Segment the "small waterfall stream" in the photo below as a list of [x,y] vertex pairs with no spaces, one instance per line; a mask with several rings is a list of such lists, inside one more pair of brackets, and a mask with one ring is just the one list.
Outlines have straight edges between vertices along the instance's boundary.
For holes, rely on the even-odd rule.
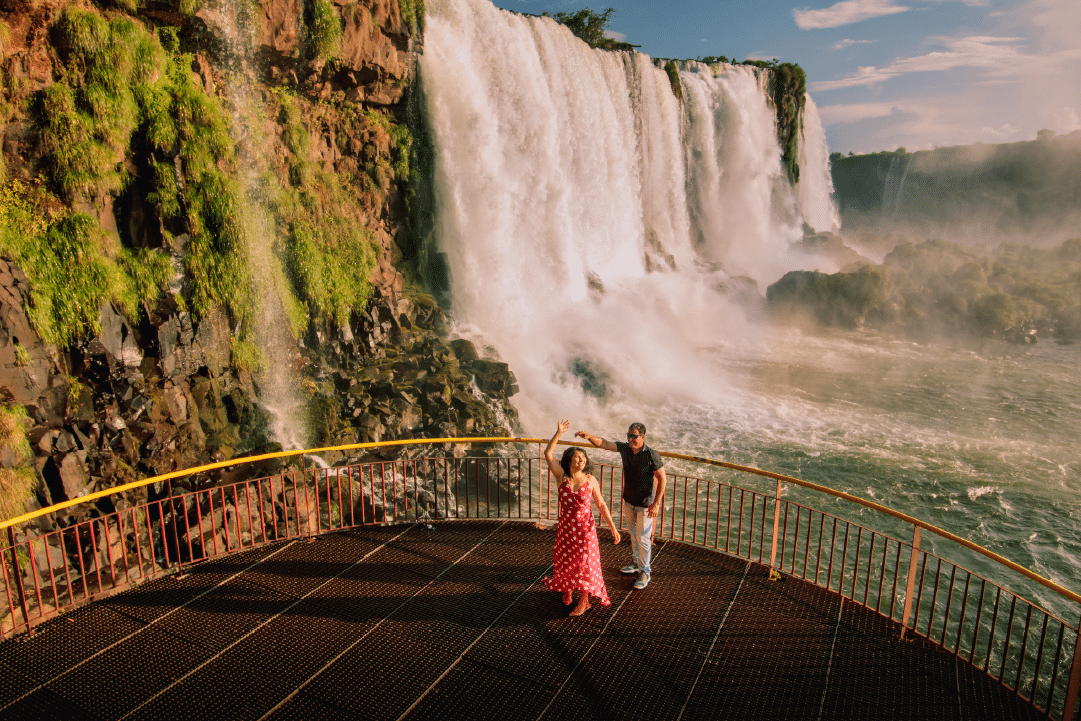
[[247,252],[253,276],[255,303],[252,321],[252,334],[261,356],[255,375],[259,401],[271,415],[270,433],[286,449],[307,448],[304,418],[304,402],[299,393],[295,368],[299,367],[300,360],[286,307],[294,302],[281,263],[274,251],[277,231],[270,208],[274,182],[265,151],[267,140],[263,135],[262,104],[256,93],[251,75],[254,41],[246,15],[252,8],[242,0],[224,0],[215,8],[232,62],[227,77],[226,93],[233,112],[231,131],[238,148],[239,201]]

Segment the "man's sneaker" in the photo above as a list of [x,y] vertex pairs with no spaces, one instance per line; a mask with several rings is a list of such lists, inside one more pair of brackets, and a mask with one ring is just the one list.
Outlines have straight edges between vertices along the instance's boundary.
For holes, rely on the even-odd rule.
[[643,589],[647,587],[650,581],[650,574],[645,572],[640,572],[636,581],[633,587],[638,590]]
[[627,575],[638,574],[639,570],[637,566],[633,564],[628,564],[620,569],[620,572]]

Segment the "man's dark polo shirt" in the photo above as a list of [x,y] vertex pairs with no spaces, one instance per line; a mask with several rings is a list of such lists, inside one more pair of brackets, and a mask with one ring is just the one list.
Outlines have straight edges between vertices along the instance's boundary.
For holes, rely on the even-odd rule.
[[628,444],[617,440],[615,444],[621,456],[623,465],[624,477],[622,499],[632,505],[640,507],[648,507],[654,500],[655,493],[654,472],[664,465],[663,460],[655,450],[646,445],[635,455]]

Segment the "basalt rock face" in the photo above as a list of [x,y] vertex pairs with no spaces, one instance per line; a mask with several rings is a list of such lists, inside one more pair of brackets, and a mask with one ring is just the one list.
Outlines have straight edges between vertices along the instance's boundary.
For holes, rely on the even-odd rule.
[[[189,57],[195,85],[229,109],[228,76],[246,77],[263,112],[253,132],[264,140],[256,150],[267,158],[264,182],[294,188],[294,195],[275,196],[276,206],[311,203],[309,195],[333,196],[337,222],[360,229],[372,243],[368,304],[338,315],[313,309],[290,360],[307,409],[309,443],[324,446],[428,436],[506,435],[518,427],[510,398],[518,389],[506,363],[480,357],[468,342],[449,340],[447,319],[431,297],[405,280],[415,274],[417,240],[411,230],[407,195],[411,137],[404,131],[418,35],[396,0],[339,0],[315,4],[333,9],[340,32],[330,58],[313,53],[312,3],[299,0],[260,0],[247,23],[254,49],[238,61],[222,7],[207,1],[195,12],[181,12],[182,3],[145,1],[130,18],[150,32],[171,28]],[[201,311],[182,301],[192,277],[185,260],[196,239],[187,208],[170,220],[157,214],[152,169],[175,161],[132,142],[120,166],[129,179],[122,187],[68,200],[68,209],[97,221],[104,247],[167,253],[174,273],[169,290],[133,309],[107,299],[98,307],[94,327],[67,345],[46,344],[34,324],[27,275],[12,257],[0,257],[0,397],[26,407],[35,468],[41,480],[36,502],[46,505],[154,475],[279,449],[269,431],[270,416],[261,403],[259,373],[241,359],[237,313],[223,302]],[[45,92],[69,73],[55,27],[69,5],[113,19],[124,14],[112,3],[77,3],[55,0],[18,3],[0,1],[0,20],[8,29],[0,51],[4,85],[3,159],[7,182],[46,188],[51,170],[37,109]],[[217,471],[175,483],[175,491],[274,472],[283,467],[272,463],[242,470]],[[299,234],[300,220],[277,217],[278,235]],[[116,503],[137,502],[163,489],[143,488]],[[342,453],[326,456],[328,464],[348,460]],[[177,179],[186,159],[176,154]],[[94,510],[73,510],[76,520]]]

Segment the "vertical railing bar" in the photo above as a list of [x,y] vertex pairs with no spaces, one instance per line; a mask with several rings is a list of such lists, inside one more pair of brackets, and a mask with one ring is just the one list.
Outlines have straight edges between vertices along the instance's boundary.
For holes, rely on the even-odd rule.
[[[776,493],[774,506],[773,525],[773,530],[771,544],[770,567],[771,573],[777,569],[777,545],[780,516],[780,508],[782,489],[782,483],[780,479],[777,479],[776,488]],[[763,540],[765,531],[764,520],[766,507],[764,499],[763,524],[762,532]]]
[[97,538],[94,528],[96,524],[96,519],[92,518],[86,522],[88,531],[90,538],[90,549],[91,551],[95,577],[97,582],[97,588],[100,593],[102,586],[100,561],[99,559]]
[[[296,536],[301,535],[300,518],[300,509],[299,498],[296,479],[296,471],[291,471],[290,474],[293,490],[294,504],[294,514],[295,520]],[[287,498],[283,498],[283,502],[287,503]]]
[[853,571],[851,600],[855,602],[860,563],[860,559],[862,548],[862,533],[864,529],[862,526],[857,526],[857,537]]
[[[109,566],[108,570],[112,586],[115,588],[116,584],[116,568],[115,570],[116,561],[113,556],[111,543],[109,541],[109,517],[114,514],[109,514],[102,517],[104,529],[106,551],[106,555]],[[30,558],[34,558],[33,553]],[[39,604],[40,602],[40,593],[39,595]]]
[[803,569],[802,578],[806,580],[809,573],[809,554],[810,546],[811,530],[813,523],[814,510],[808,507],[808,521],[806,528],[804,543],[805,543],[805,550],[803,562]]
[[942,559],[936,556],[937,562],[934,578],[934,585],[928,619],[928,626],[926,636],[930,641],[933,628],[933,624],[936,616],[937,598],[940,583]]
[[[344,514],[345,509],[342,485],[342,468],[338,466],[335,470],[339,516],[339,529],[344,529],[346,525]],[[416,471],[414,467],[414,476],[416,475]],[[348,468],[344,469],[348,472]]]
[[[229,533],[226,513],[224,487],[219,486],[219,495],[223,517],[222,518],[222,525],[224,541],[227,553],[229,546]],[[217,534],[215,534],[215,544],[216,556],[217,554]],[[213,520],[213,515],[211,517]]]
[[997,679],[1005,686],[1005,672],[1008,656],[1008,651],[1012,636],[1012,627],[1014,619],[1017,596],[1011,593],[1010,611],[1009,614],[1000,669]]
[[914,599],[915,606],[915,610],[912,629],[914,633],[918,634],[918,624],[924,591],[927,566],[928,553],[920,552],[920,572],[917,597],[919,599]]
[[[730,546],[730,542],[732,522],[732,506],[734,491],[733,486],[728,486],[728,511],[726,523],[726,537],[725,552],[728,553],[731,551]],[[718,546],[719,548],[720,516],[720,490],[722,486],[718,486],[719,491],[717,515],[717,520]],[[742,518],[742,507],[741,509],[741,520]],[[736,555],[739,555],[738,549]]]
[[[15,601],[11,593],[14,583],[8,574],[6,562],[0,562],[0,570],[3,576],[5,593],[8,603],[9,614],[12,620],[12,632],[17,626],[14,620],[16,615]],[[18,573],[15,551],[13,545],[8,545],[12,555],[13,570],[12,576]],[[12,529],[9,526],[9,537],[13,535]],[[24,614],[23,619],[26,620]]]
[[[139,572],[139,578],[145,577],[145,572],[143,568],[141,549],[139,542],[138,516],[134,507],[130,509],[132,520],[132,532],[135,539],[135,551]],[[152,549],[153,543],[151,530],[148,524],[147,531],[148,540]],[[57,606],[59,602],[57,598]]]
[[816,553],[815,584],[820,586],[820,571],[823,539],[824,533],[824,528],[825,514],[820,513],[820,524],[817,548]]
[[[696,478],[696,500],[693,527],[694,531],[693,534],[692,543],[697,544],[698,519],[698,515],[701,487],[701,479]],[[707,489],[705,509],[704,513],[705,517],[705,524],[703,531],[704,536],[702,545],[706,545],[708,537],[708,529],[709,507],[711,487],[707,482]]]
[[83,587],[84,599],[89,597],[89,592],[86,575],[87,574],[82,547],[80,535],[80,528],[85,523],[77,523],[75,526],[75,541],[79,565],[79,571]]
[[1049,618],[1048,614],[1043,612],[1043,622],[1041,626],[1040,636],[1037,648],[1037,653],[1033,677],[1028,696],[1029,700],[1036,706],[1036,699],[1037,683],[1040,673],[1046,637],[1047,626]]
[[832,526],[830,550],[828,569],[827,582],[826,586],[827,590],[832,589],[832,574],[833,562],[836,550],[836,541],[837,519],[835,516],[832,521]]
[[14,526],[9,526],[7,530],[12,569],[12,574],[17,593],[24,623],[29,632],[30,626],[30,621],[25,596],[25,592],[22,579],[22,574],[18,559],[14,534]]
[[[768,504],[768,497],[764,495],[762,496],[763,504],[763,512],[760,519],[760,545],[759,562],[764,561],[764,550],[765,526]],[[775,513],[777,508],[775,503]]]
[[1079,687],[1081,687],[1081,624],[1079,624],[1078,631],[1076,635],[1074,651],[1071,667],[1070,675],[1067,687],[1067,693],[1064,704],[1063,721],[1072,721],[1077,704],[1079,692]]
[[[261,480],[256,484],[258,511],[261,527],[261,531],[263,543],[267,543],[266,522],[264,503],[262,496],[262,482]],[[269,483],[272,492],[273,489],[273,480],[269,478]],[[275,525],[275,535],[277,530]]]
[[1025,657],[1031,622],[1032,608],[1032,604],[1026,602],[1027,611],[1025,615],[1024,628],[1022,636],[1022,643],[1019,655],[1017,673],[1015,677],[1015,683],[1013,687],[1020,696],[1022,675],[1025,662]]
[[973,634],[972,643],[968,659],[975,667],[975,655],[977,647],[978,639],[981,629],[980,623],[982,616],[986,587],[986,580],[981,577],[980,593],[978,602]]
[[951,563],[951,573],[944,617],[942,633],[940,639],[939,645],[946,649],[946,637],[952,604],[952,598],[955,586],[957,565]]
[[967,602],[969,597],[972,574],[964,568],[966,575],[965,587],[962,598],[962,602],[957,631],[957,639],[954,648],[954,654],[960,656],[960,650],[964,625],[967,609]]
[[989,630],[988,647],[984,664],[982,668],[985,672],[989,672],[989,667],[994,642],[997,620],[998,608],[1001,596],[1001,588],[996,585],[996,592],[995,601],[993,607],[992,622]]
[[1066,626],[1064,622],[1058,621],[1059,631],[1054,658],[1052,665],[1052,672],[1048,687],[1047,701],[1045,708],[1049,713],[1052,708],[1055,689],[1057,683],[1059,664],[1061,660],[1061,653],[1064,641],[1064,634]]
[[[143,507],[143,512],[146,517],[146,534],[147,544],[150,549],[150,568],[154,568],[158,561],[155,557],[154,552],[154,529],[151,528],[150,519],[150,508],[149,504]],[[132,523],[135,527],[135,548],[139,549],[138,558],[138,571],[140,576],[145,576],[146,572],[143,569],[143,549],[138,546],[138,517],[135,512],[135,508],[132,508]],[[165,533],[162,529],[161,538],[161,545],[165,546]]]
[[844,536],[842,548],[842,560],[840,570],[839,586],[838,591],[841,596],[845,596],[844,589],[845,581],[844,574],[847,568],[847,553],[848,541],[850,534],[852,524],[846,521],[844,531]]
[[902,542],[898,540],[896,543],[896,550],[893,574],[893,581],[891,589],[891,595],[890,612],[889,617],[891,620],[895,619],[895,609],[896,603],[897,585],[900,573],[901,561]]
[[[34,597],[36,602],[39,619],[44,615],[43,608],[41,589],[38,577],[39,577],[35,555],[29,541],[26,544],[30,574],[33,581],[34,589]],[[101,592],[101,584],[99,579],[98,587],[98,591]]]
[[879,583],[875,611],[881,613],[883,590],[885,579],[885,574],[890,540],[888,536],[883,536],[883,547],[882,560],[880,568]]
[[[350,528],[356,528],[355,507],[354,494],[353,487],[355,466],[349,464],[346,468],[346,486],[348,490],[350,517]],[[361,505],[363,514],[363,493],[361,493]],[[434,477],[433,478],[433,489],[435,488]],[[344,514],[343,516],[343,524],[344,522]]]
[[380,462],[379,465],[380,469],[381,491],[383,515],[383,521],[384,523],[388,522],[387,512],[385,474],[385,462]]
[[[193,501],[196,514],[199,531],[199,543],[202,550],[202,557],[207,557],[205,538],[205,533],[202,526],[202,510],[199,501],[199,492],[193,493]],[[188,534],[189,544],[189,557],[194,563],[194,552],[191,547],[190,532],[190,528]]]
[[[742,542],[743,524],[745,505],[745,490],[741,488],[740,493],[741,498],[740,503],[740,509],[737,534],[737,556],[742,555]],[[747,557],[749,559],[751,555],[751,547],[749,546]]]
[[865,590],[863,602],[864,607],[868,607],[869,594],[869,590],[871,583],[871,574],[874,561],[873,557],[876,543],[876,533],[872,531],[869,547],[869,552],[867,562],[867,573],[865,577]]
[[[787,532],[789,517],[789,512],[792,504],[786,500],[784,507],[784,513],[783,528],[780,535],[780,557],[778,569],[783,569],[787,543]],[[793,544],[793,557],[795,553],[795,541]],[[793,571],[794,573],[794,564]]]
[[[123,511],[116,511],[116,516],[117,526],[121,553],[123,554],[124,570],[124,578],[126,584],[131,576],[130,563],[128,559],[128,554],[125,534],[123,526]],[[48,553],[46,557],[48,560]]]

